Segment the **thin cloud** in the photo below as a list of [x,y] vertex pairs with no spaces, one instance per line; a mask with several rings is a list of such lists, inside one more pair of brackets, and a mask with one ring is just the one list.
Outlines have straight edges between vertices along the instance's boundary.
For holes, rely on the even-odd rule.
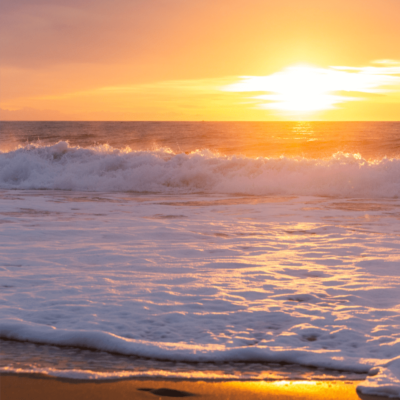
[[372,62],[373,64],[386,65],[396,65],[400,66],[400,61],[396,60],[388,59],[379,59],[381,60],[376,60]]

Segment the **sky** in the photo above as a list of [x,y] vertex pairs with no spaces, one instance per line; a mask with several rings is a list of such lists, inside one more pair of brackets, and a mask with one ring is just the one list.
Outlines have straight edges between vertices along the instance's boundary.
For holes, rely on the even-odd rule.
[[1,0],[0,5],[0,120],[9,120],[296,120],[400,120],[400,0],[135,0]]

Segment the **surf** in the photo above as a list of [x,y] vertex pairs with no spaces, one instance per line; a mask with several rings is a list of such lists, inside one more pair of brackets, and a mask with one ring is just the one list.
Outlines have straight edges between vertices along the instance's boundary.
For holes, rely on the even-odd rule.
[[61,190],[116,192],[149,192],[167,194],[224,194],[321,196],[371,198],[396,198],[400,196],[400,159],[394,158],[367,159],[358,154],[337,152],[326,158],[288,157],[261,157],[253,158],[240,155],[226,155],[206,149],[183,153],[175,152],[165,147],[148,150],[133,150],[129,147],[115,148],[106,144],[86,147],[72,146],[65,140],[52,145],[28,144],[13,150],[0,153],[0,189]]

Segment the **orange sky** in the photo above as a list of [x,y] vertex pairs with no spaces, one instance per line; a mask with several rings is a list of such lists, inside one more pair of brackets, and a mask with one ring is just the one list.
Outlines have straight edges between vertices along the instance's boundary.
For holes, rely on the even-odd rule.
[[[115,0],[2,0],[0,4],[0,118],[15,120],[283,120],[297,119],[324,120],[400,120],[400,0]],[[354,89],[352,84],[341,82],[322,93],[314,93],[319,86],[311,75],[309,83],[296,85],[296,75],[289,75],[292,66],[305,65],[311,72],[334,79],[338,71],[345,71],[350,80],[366,77],[366,83]],[[312,106],[331,96],[334,105],[322,110],[295,110],[303,91]],[[244,87],[245,77],[251,77],[258,87]],[[281,85],[294,78],[289,90]],[[287,104],[295,104],[292,110]]]

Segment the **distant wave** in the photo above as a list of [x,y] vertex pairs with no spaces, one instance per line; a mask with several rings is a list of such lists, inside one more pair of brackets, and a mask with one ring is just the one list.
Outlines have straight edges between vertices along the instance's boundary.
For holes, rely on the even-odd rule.
[[241,156],[222,156],[207,150],[177,154],[168,149],[163,148],[152,151],[133,151],[128,148],[123,150],[104,145],[86,148],[72,147],[65,140],[49,146],[29,145],[12,151],[0,153],[0,189],[49,189],[91,191],[125,191],[167,193],[205,193],[267,195],[299,195],[353,197],[383,197],[394,198],[400,196],[400,159],[367,160],[356,154],[337,153],[328,159],[311,159],[299,157],[261,158],[248,158]]

